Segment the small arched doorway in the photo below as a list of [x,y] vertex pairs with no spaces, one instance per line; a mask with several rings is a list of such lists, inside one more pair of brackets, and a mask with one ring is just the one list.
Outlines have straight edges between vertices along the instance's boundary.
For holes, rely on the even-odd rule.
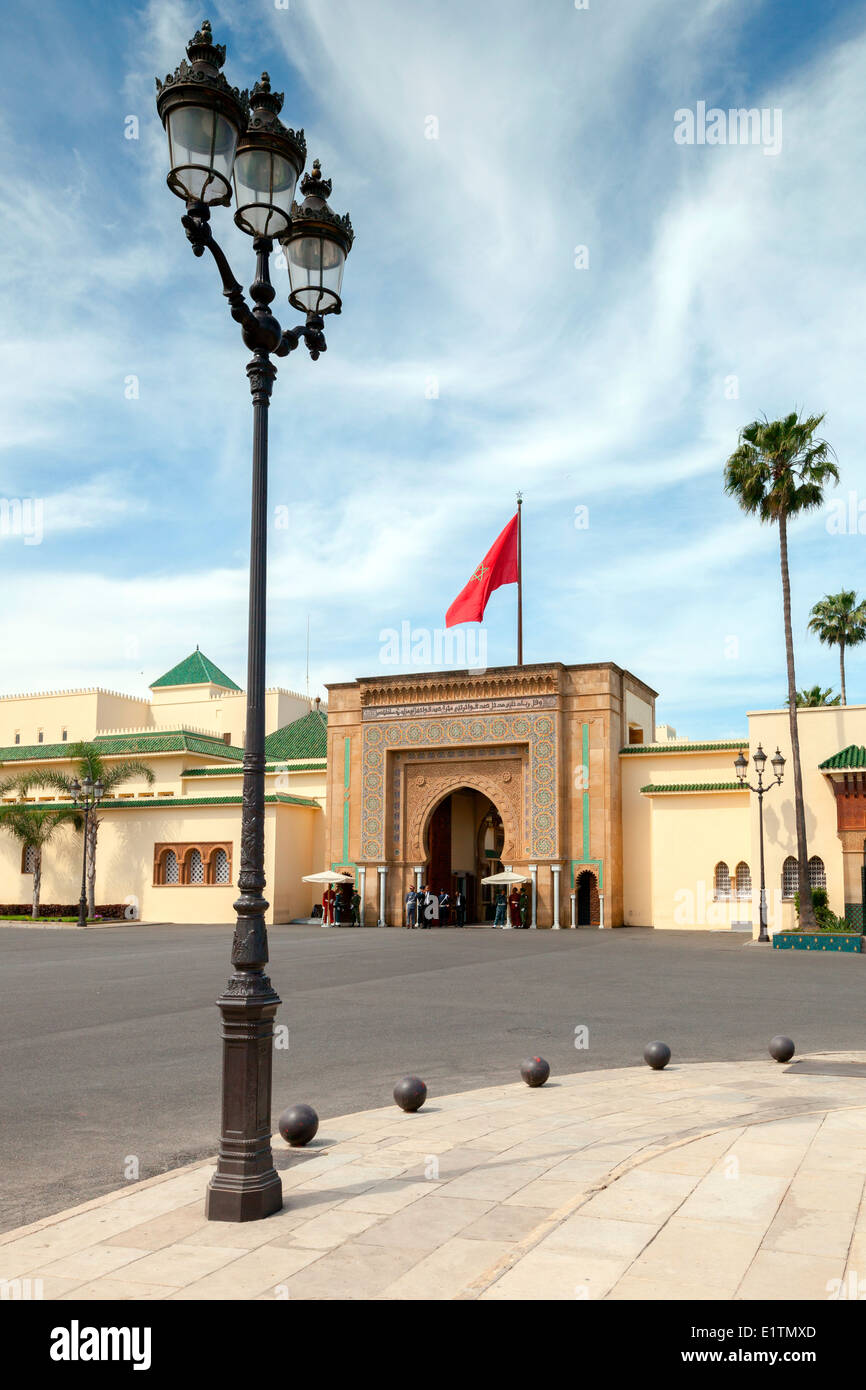
[[576,923],[577,927],[588,926],[598,926],[600,921],[598,886],[595,874],[589,870],[583,870],[578,874],[575,885],[576,893]]

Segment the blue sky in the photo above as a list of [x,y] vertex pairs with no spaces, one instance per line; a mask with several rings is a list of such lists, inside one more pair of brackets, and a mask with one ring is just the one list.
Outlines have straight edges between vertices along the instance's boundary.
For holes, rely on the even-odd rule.
[[[524,491],[525,660],[617,661],[659,690],[658,715],[691,737],[740,733],[746,709],[778,706],[785,688],[777,534],[741,514],[721,489],[722,468],[743,423],[795,407],[821,412],[843,476],[835,498],[866,500],[863,453],[864,194],[866,19],[860,4],[787,0],[567,0],[295,0],[194,6],[165,0],[114,8],[75,2],[3,9],[2,110],[0,498],[43,500],[43,541],[0,536],[6,596],[0,614],[2,692],[98,685],[138,693],[197,644],[244,684],[251,419],[242,345],[209,259],[195,260],[178,223],[183,206],[165,188],[165,140],[155,112],[153,75],[173,69],[204,16],[228,48],[227,76],[249,87],[264,67],[334,183],[332,206],[350,212],[358,235],[345,274],[343,316],[328,321],[329,352],[315,364],[301,350],[280,364],[271,413],[269,684],[304,689],[306,616],[310,615],[312,693],[331,681],[401,669],[383,661],[383,631],[442,629],[445,610],[511,513],[517,488]],[[792,527],[791,554],[799,684],[837,684],[837,659],[804,631],[812,603],[843,586],[866,590],[860,534],[834,534],[819,512]],[[677,145],[675,111],[706,105],[782,110],[782,148],[770,156],[758,145]],[[506,588],[493,595],[485,625],[488,665],[514,661],[515,592]],[[245,285],[253,276],[251,243],[219,209],[213,227]],[[849,656],[849,699],[866,702],[866,650]],[[285,272],[274,269],[277,311],[290,323]]]

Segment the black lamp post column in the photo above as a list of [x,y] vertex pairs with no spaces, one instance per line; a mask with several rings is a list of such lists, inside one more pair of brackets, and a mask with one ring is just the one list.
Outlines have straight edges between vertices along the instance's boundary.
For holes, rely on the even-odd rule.
[[[237,1222],[263,1218],[282,1207],[282,1188],[270,1146],[273,1024],[280,1000],[264,970],[268,960],[264,861],[265,839],[265,704],[268,422],[269,404],[276,371],[271,356],[286,357],[304,342],[314,361],[326,350],[323,315],[340,312],[342,272],[354,236],[348,216],[335,214],[326,203],[332,184],[323,178],[318,162],[303,182],[304,204],[294,203],[294,190],[306,157],[305,137],[280,123],[283,95],[272,91],[267,72],[248,94],[230,86],[222,73],[225,46],[215,44],[207,21],[187,47],[188,60],[157,84],[157,106],[168,136],[170,160],[169,187],[186,203],[182,223],[197,258],[207,250],[215,261],[231,313],[252,356],[246,367],[253,403],[253,444],[247,700],[239,886],[231,961],[233,972],[219,1001],[223,1046],[221,1134],[217,1168],[207,1191],[207,1219]],[[236,198],[235,224],[253,238],[257,276],[250,287],[251,309],[210,227],[210,208],[230,204],[233,185]],[[305,323],[284,330],[269,309],[276,293],[270,281],[269,261],[277,237],[286,253],[292,307],[307,314]]]
[[748,764],[741,750],[734,764],[739,782],[758,796],[759,808],[759,838],[760,884],[759,915],[760,925],[758,942],[769,943],[765,879],[764,834],[763,821],[763,797],[774,785],[781,785],[785,764],[785,760],[778,748],[771,761],[775,779],[765,788],[763,782],[763,775],[767,759],[760,743],[753,757],[757,778],[757,786],[753,787],[746,779]]

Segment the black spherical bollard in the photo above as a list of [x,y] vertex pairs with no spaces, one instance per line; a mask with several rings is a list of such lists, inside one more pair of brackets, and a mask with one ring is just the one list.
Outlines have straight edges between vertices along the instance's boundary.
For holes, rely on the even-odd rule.
[[663,1042],[653,1041],[646,1046],[643,1054],[645,1062],[653,1069],[658,1070],[665,1069],[671,1058],[671,1048]]
[[779,1063],[784,1063],[790,1061],[795,1051],[795,1044],[791,1039],[783,1035],[775,1035],[770,1041],[768,1050],[772,1058]]
[[414,1112],[420,1109],[427,1097],[427,1086],[419,1077],[405,1076],[394,1086],[393,1097],[396,1104],[406,1112]]
[[293,1147],[302,1147],[309,1143],[317,1133],[319,1122],[317,1114],[311,1106],[301,1103],[290,1107],[281,1114],[278,1123],[278,1129],[283,1139]]
[[550,1072],[550,1067],[547,1061],[539,1056],[522,1061],[520,1068],[522,1078],[527,1085],[533,1088],[543,1086],[549,1078]]

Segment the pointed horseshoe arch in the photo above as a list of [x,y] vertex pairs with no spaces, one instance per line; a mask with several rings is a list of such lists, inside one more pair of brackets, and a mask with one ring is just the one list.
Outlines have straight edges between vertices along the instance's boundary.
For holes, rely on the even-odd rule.
[[424,862],[427,850],[426,841],[431,820],[436,809],[448,796],[465,788],[479,793],[489,799],[501,817],[504,834],[502,861],[507,863],[521,860],[519,809],[520,782],[509,770],[500,776],[468,771],[456,773],[450,768],[447,777],[425,779],[425,786],[418,789],[408,827],[407,848],[409,857],[420,864]]

